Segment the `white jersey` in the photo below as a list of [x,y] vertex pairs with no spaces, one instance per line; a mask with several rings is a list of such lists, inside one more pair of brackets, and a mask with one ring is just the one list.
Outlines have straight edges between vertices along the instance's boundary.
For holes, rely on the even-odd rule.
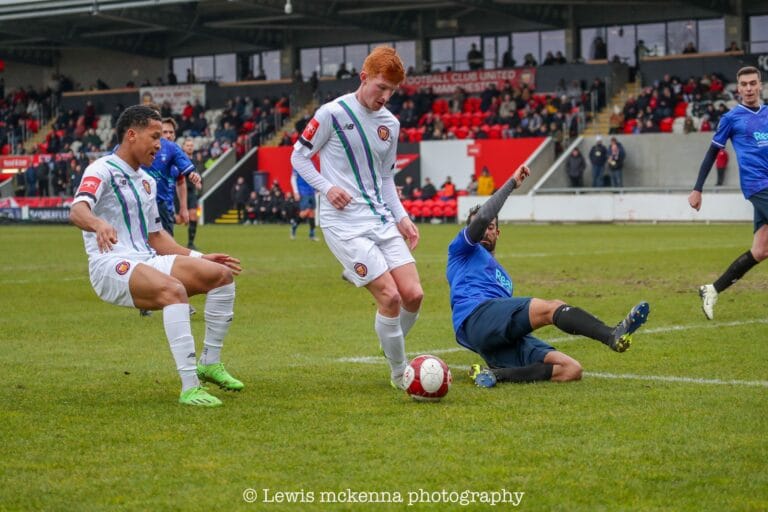
[[[396,195],[392,198],[391,194],[386,194],[383,185],[395,191],[393,179],[400,125],[396,117],[386,107],[373,112],[360,104],[352,92],[320,107],[294,146],[294,152],[309,158],[319,152],[321,174],[329,182],[347,191],[352,197],[352,202],[342,210],[337,210],[323,197],[320,203],[320,214],[323,225],[355,227],[393,222],[393,207],[399,219],[404,215],[398,213],[402,208]],[[397,205],[386,203],[388,195],[391,203],[398,201]],[[324,195],[328,190],[319,190]]]
[[121,257],[144,261],[156,255],[148,240],[149,233],[162,229],[156,201],[156,184],[154,179],[141,169],[134,169],[115,154],[111,154],[100,158],[87,167],[84,173],[73,203],[84,202],[88,203],[94,215],[106,221],[116,229],[118,240],[109,253],[100,253],[95,233],[83,231],[84,245],[90,261],[102,257]]

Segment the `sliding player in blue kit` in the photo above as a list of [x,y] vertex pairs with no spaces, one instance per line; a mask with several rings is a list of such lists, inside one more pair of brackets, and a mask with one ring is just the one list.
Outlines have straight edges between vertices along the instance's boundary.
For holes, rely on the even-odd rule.
[[699,289],[704,314],[711,321],[714,316],[714,306],[720,293],[736,282],[753,267],[768,257],[768,107],[762,103],[761,94],[762,87],[760,70],[750,66],[741,68],[737,73],[737,86],[740,103],[721,118],[709,149],[701,165],[695,186],[688,199],[690,206],[698,211],[701,207],[703,186],[714,162],[718,151],[723,148],[730,139],[738,160],[741,187],[744,197],[752,203],[754,208],[754,233],[752,247],[733,261],[726,271],[714,283],[702,285]]
[[500,189],[483,205],[470,210],[466,228],[462,229],[449,246],[447,268],[453,324],[458,343],[481,356],[489,367],[483,370],[479,364],[473,364],[469,375],[479,387],[492,387],[499,381],[513,382],[552,381],[572,381],[581,379],[582,369],[580,363],[530,334],[535,330],[548,325],[554,325],[566,333],[585,336],[601,342],[616,352],[623,352],[629,348],[632,334],[646,321],[650,308],[648,302],[641,302],[632,308],[627,317],[615,327],[610,327],[586,311],[557,300],[546,300],[528,297],[514,297],[512,278],[495,258],[495,248],[500,232],[498,225],[498,214],[510,193],[521,185],[530,172],[526,166],[520,166]]

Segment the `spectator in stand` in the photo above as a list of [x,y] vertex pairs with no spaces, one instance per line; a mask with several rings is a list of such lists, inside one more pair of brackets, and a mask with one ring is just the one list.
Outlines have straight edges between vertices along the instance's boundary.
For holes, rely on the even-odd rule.
[[480,110],[483,112],[487,112],[491,107],[495,99],[499,97],[499,92],[497,88],[495,83],[489,83],[481,93],[481,99]]
[[477,188],[477,196],[488,196],[492,194],[495,190],[495,181],[488,168],[484,166],[478,179]]
[[508,49],[503,53],[502,57],[501,68],[512,68],[516,66],[516,62],[512,56],[512,53],[510,49]]
[[439,194],[439,199],[442,201],[449,201],[456,198],[456,189],[455,185],[452,181],[451,176],[447,176],[445,181],[442,185]]
[[699,131],[704,132],[708,132],[712,131],[712,128],[713,124],[710,120],[709,116],[705,114],[702,118],[701,125],[700,123]]
[[193,84],[197,82],[196,76],[194,74],[190,68],[187,69],[186,78],[186,83],[189,84]]
[[250,192],[249,198],[246,204],[246,215],[245,224],[250,224],[254,225],[259,223],[259,214],[261,198],[256,190]]
[[592,168],[592,177],[593,175],[592,187],[596,188],[603,186],[604,182],[603,178],[605,170],[605,166],[608,159],[608,150],[603,144],[603,140],[601,136],[597,136],[595,145],[590,149],[589,157]]
[[82,179],[83,169],[81,165],[74,160],[71,166],[71,170],[68,179],[68,189],[67,196],[73,196],[79,187]]
[[693,42],[688,42],[685,46],[682,52],[684,54],[693,54],[698,53],[698,52]]
[[738,45],[736,41],[731,41],[730,45],[723,51],[728,52],[740,52],[741,50]]
[[478,180],[476,175],[472,174],[470,177],[470,180],[467,186],[466,190],[467,194],[471,196],[475,196],[479,194],[477,193],[478,187]]
[[462,87],[457,86],[454,90],[449,101],[449,108],[452,113],[458,113],[462,112],[464,103],[467,97],[466,91]]
[[406,128],[413,128],[417,126],[419,119],[414,106],[414,102],[411,100],[406,100],[400,113],[400,123],[401,127]]
[[37,197],[37,185],[38,181],[37,176],[37,167],[33,163],[24,172],[26,196],[29,197]]
[[614,105],[612,114],[609,119],[609,134],[616,134],[620,133],[625,121],[622,111],[618,105]]
[[602,37],[600,36],[596,36],[593,41],[593,60],[603,60],[607,59],[607,46]]
[[717,179],[716,186],[723,186],[725,178],[725,173],[728,165],[729,157],[728,153],[725,148],[720,148],[717,153],[715,161],[715,165],[717,172]]
[[612,186],[618,188],[623,187],[623,166],[625,158],[625,152],[623,146],[619,143],[615,137],[612,137],[610,143],[607,164],[611,172],[611,182]]
[[247,185],[243,176],[237,177],[237,179],[231,190],[231,194],[230,195],[233,206],[237,211],[237,215],[238,223],[243,223],[245,220],[245,206],[248,201],[250,193],[249,187]]
[[553,55],[552,51],[548,51],[545,56],[545,58],[542,63],[542,66],[546,66],[553,65],[556,63],[554,53]]
[[40,162],[37,166],[37,194],[41,197],[46,197],[50,196],[49,183],[49,173],[50,175],[49,167],[46,162]]
[[339,79],[343,79],[350,78],[352,75],[348,69],[346,68],[346,64],[347,63],[344,62],[340,63],[340,64],[336,74],[336,78]]
[[227,142],[232,145],[237,138],[237,134],[235,130],[232,126],[228,121],[224,121],[222,127],[215,132],[215,137],[218,141],[223,142]]
[[468,66],[470,70],[478,70],[483,69],[484,65],[484,58],[483,54],[477,47],[475,43],[472,43],[469,51],[467,55]]
[[565,57],[562,52],[558,50],[555,55],[555,64],[556,64],[560,65],[568,63]]
[[566,159],[566,173],[569,179],[571,187],[578,188],[583,187],[583,175],[586,168],[586,162],[578,147],[575,147]]
[[403,199],[411,200],[415,199],[415,195],[417,188],[417,186],[412,176],[411,175],[405,177],[404,185],[402,186],[401,193]]
[[425,178],[424,186],[421,189],[421,199],[428,200],[434,198],[437,194],[437,190],[429,177]]
[[536,67],[538,64],[532,53],[527,53],[524,57],[523,67]]
[[685,119],[683,127],[683,132],[686,134],[692,133],[696,132],[696,128],[693,121],[692,117],[688,116]]
[[[650,133],[659,133],[661,128],[655,123],[654,119],[649,117],[645,119],[639,132],[645,134]],[[610,166],[610,160],[609,163]]]

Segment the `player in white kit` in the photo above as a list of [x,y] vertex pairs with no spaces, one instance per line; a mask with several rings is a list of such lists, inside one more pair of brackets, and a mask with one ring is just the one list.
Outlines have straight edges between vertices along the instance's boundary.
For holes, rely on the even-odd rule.
[[[374,328],[391,369],[390,378],[395,386],[402,388],[402,376],[406,366],[404,338],[416,321],[423,297],[419,276],[411,252],[418,244],[419,232],[400,202],[394,182],[394,170],[400,125],[398,119],[384,106],[406,76],[402,62],[394,48],[378,47],[366,58],[360,74],[361,84],[356,92],[342,96],[318,109],[295,145],[291,160],[293,166],[302,177],[325,198],[320,203],[320,215],[325,241],[344,269],[344,277],[359,287],[366,287],[378,303]],[[319,153],[320,173],[314,167],[310,157]]]
[[[160,149],[161,119],[157,111],[147,106],[132,106],[123,112],[117,122],[117,133],[120,146],[114,153],[100,158],[87,167],[76,193],[70,215],[72,223],[83,230],[85,248],[88,255],[90,280],[95,292],[102,300],[117,305],[152,310],[162,309],[165,331],[183,385],[179,403],[200,406],[221,406],[221,401],[207,392],[199,381],[213,382],[224,389],[238,391],[243,388],[243,383],[231,376],[219,360],[224,339],[232,320],[235,291],[233,276],[240,273],[239,260],[222,253],[203,254],[180,246],[162,227],[156,199],[156,182],[139,166],[151,164],[156,153]],[[206,333],[201,361],[196,361],[195,346],[191,331],[188,296],[207,293],[205,308]]]

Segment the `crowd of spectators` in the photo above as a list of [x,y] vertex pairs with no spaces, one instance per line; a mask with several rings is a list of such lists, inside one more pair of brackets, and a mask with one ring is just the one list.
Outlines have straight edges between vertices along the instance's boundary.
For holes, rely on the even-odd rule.
[[62,88],[66,88],[70,81],[61,79],[55,74],[54,79],[44,87],[37,89],[31,86],[6,91],[4,78],[0,77],[0,154],[22,154],[24,141],[39,130],[42,124],[51,117],[57,103]]
[[728,105],[734,101],[733,95],[727,88],[727,80],[717,72],[700,78],[690,77],[682,82],[679,77],[667,74],[652,85],[645,87],[638,97],[630,96],[622,108],[615,107],[609,122],[610,133],[650,133],[669,132],[690,133],[696,131],[713,131],[721,116],[729,110]]

